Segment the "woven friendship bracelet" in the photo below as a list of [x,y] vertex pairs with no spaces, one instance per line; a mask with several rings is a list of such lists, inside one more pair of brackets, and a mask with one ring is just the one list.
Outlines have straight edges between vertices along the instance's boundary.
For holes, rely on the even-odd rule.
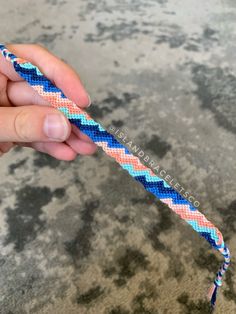
[[7,50],[5,46],[0,44],[0,50],[2,54],[7,60],[11,62],[16,72],[26,81],[31,85],[33,89],[53,106],[59,110],[68,118],[70,122],[77,126],[83,132],[87,135],[99,146],[103,149],[105,153],[116,160],[120,165],[124,169],[136,180],[142,184],[147,191],[152,193],[161,201],[166,204],[178,215],[184,220],[197,232],[209,242],[211,246],[219,251],[224,256],[224,261],[220,268],[214,281],[209,291],[208,296],[213,307],[215,305],[217,290],[222,284],[222,277],[230,264],[230,253],[228,248],[224,242],[221,232],[200,212],[187,200],[174,189],[170,186],[162,179],[157,176],[153,171],[141,163],[138,157],[135,156],[111,134],[104,129],[101,125],[93,120],[84,110],[80,108],[66,97],[61,90],[57,88],[54,84],[43,75],[38,68],[29,62],[17,57]]

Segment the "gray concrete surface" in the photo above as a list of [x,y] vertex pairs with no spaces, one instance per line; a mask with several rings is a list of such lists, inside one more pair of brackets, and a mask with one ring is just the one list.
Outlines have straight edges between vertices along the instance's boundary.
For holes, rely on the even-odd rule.
[[[129,136],[185,186],[201,202],[201,210],[221,229],[234,256],[236,248],[235,232],[236,228],[236,168],[235,153],[236,115],[235,99],[236,93],[236,5],[234,0],[219,1],[167,0],[103,0],[99,1],[89,0],[6,1],[0,0],[0,37],[3,42],[41,43],[75,67],[78,71],[94,102],[90,113],[107,127],[112,124],[127,130]],[[60,162],[33,151],[18,149],[1,158],[0,177],[0,313],[8,314],[39,313],[61,314],[88,313],[131,314],[160,313],[210,313],[204,294],[215,275],[222,259],[182,221],[149,195],[111,160],[101,152],[92,157],[78,157],[76,161],[70,163]],[[236,313],[235,260],[219,294],[216,313]]]

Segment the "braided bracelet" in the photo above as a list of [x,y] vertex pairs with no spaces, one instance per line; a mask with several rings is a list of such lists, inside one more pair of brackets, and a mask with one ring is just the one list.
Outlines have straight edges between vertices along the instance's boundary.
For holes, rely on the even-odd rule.
[[197,232],[209,242],[211,246],[219,251],[224,256],[224,262],[221,266],[213,283],[209,291],[208,296],[213,307],[215,305],[217,290],[222,284],[222,277],[229,265],[230,261],[230,253],[228,248],[224,242],[221,232],[200,212],[187,200],[174,189],[170,186],[162,179],[157,176],[153,171],[141,163],[138,157],[135,156],[111,134],[104,129],[100,124],[96,122],[83,110],[65,96],[61,90],[57,88],[54,84],[43,75],[38,68],[29,62],[17,57],[7,50],[5,46],[0,44],[0,51],[5,58],[12,63],[16,72],[26,81],[31,85],[33,89],[54,107],[61,111],[67,118],[83,132],[87,135],[99,146],[103,149],[106,154],[114,158],[120,165],[123,169],[127,170],[132,177],[143,185],[145,189],[153,194],[170,208],[191,226]]

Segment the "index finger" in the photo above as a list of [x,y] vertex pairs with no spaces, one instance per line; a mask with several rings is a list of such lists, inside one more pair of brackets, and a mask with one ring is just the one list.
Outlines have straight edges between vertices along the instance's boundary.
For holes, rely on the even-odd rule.
[[[36,45],[30,45],[18,44],[16,45],[7,45],[7,49],[18,57],[26,60],[32,63],[40,69],[40,71],[60,89],[62,90],[66,97],[67,97],[79,106],[82,107],[87,107],[90,103],[90,98],[82,84],[80,79],[78,75],[72,68],[57,57],[49,52],[48,50],[40,46]],[[12,80],[16,81],[20,80],[19,76],[16,74],[12,65],[4,60],[0,59],[0,68],[2,72]]]

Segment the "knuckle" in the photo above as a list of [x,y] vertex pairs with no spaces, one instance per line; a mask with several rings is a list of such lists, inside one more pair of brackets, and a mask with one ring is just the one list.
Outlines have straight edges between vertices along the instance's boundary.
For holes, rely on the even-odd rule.
[[14,126],[17,137],[22,141],[29,141],[31,136],[31,131],[29,127],[30,115],[27,111],[20,111],[16,116],[14,122]]

